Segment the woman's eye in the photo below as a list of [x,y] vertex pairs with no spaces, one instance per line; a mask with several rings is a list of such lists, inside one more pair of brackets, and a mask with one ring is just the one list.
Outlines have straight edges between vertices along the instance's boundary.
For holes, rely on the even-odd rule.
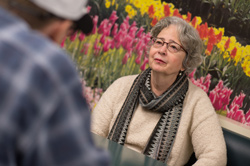
[[162,42],[160,41],[156,41],[154,42],[158,45],[162,45]]
[[171,49],[178,50],[179,50],[177,46],[175,45],[170,45]]

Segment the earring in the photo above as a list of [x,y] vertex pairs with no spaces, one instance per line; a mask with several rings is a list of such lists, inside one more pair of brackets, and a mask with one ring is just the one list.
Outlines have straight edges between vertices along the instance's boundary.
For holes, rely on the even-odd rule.
[[179,76],[180,76],[185,72],[180,70],[179,72]]

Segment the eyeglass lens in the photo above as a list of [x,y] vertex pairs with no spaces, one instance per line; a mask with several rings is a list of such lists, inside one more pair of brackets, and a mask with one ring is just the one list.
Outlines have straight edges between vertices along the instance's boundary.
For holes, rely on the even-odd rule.
[[169,43],[165,42],[161,39],[157,38],[152,38],[153,44],[153,45],[155,48],[159,48],[161,47],[166,43],[167,47],[167,48],[170,52],[175,53],[181,50],[182,49],[180,45],[174,42],[169,42]]

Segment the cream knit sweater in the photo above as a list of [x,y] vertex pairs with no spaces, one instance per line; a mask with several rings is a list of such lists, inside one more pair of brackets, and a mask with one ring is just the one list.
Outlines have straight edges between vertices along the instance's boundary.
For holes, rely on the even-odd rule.
[[[198,160],[194,165],[197,166],[226,166],[226,147],[221,127],[219,121],[212,105],[207,95],[204,91],[193,84],[189,80],[189,88],[186,96],[184,102],[182,115],[175,141],[169,158],[167,162],[168,166],[182,166],[187,162],[194,151]],[[92,113],[92,120],[91,131],[97,134],[106,137],[111,129],[132,85],[132,84],[137,75],[132,75],[120,78],[113,83],[105,92]],[[145,146],[154,128],[161,117],[161,113],[152,112],[143,108],[139,105],[133,116],[128,129],[125,144],[128,147],[136,151],[141,153]]]

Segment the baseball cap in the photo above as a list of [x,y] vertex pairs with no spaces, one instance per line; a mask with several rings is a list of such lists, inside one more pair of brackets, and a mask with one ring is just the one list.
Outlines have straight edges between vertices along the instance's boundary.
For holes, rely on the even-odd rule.
[[71,20],[75,23],[74,24],[76,30],[80,30],[84,33],[86,34],[90,33],[93,27],[93,22],[91,17],[87,12],[87,6],[88,0],[29,0],[38,6],[51,13],[61,18]]

